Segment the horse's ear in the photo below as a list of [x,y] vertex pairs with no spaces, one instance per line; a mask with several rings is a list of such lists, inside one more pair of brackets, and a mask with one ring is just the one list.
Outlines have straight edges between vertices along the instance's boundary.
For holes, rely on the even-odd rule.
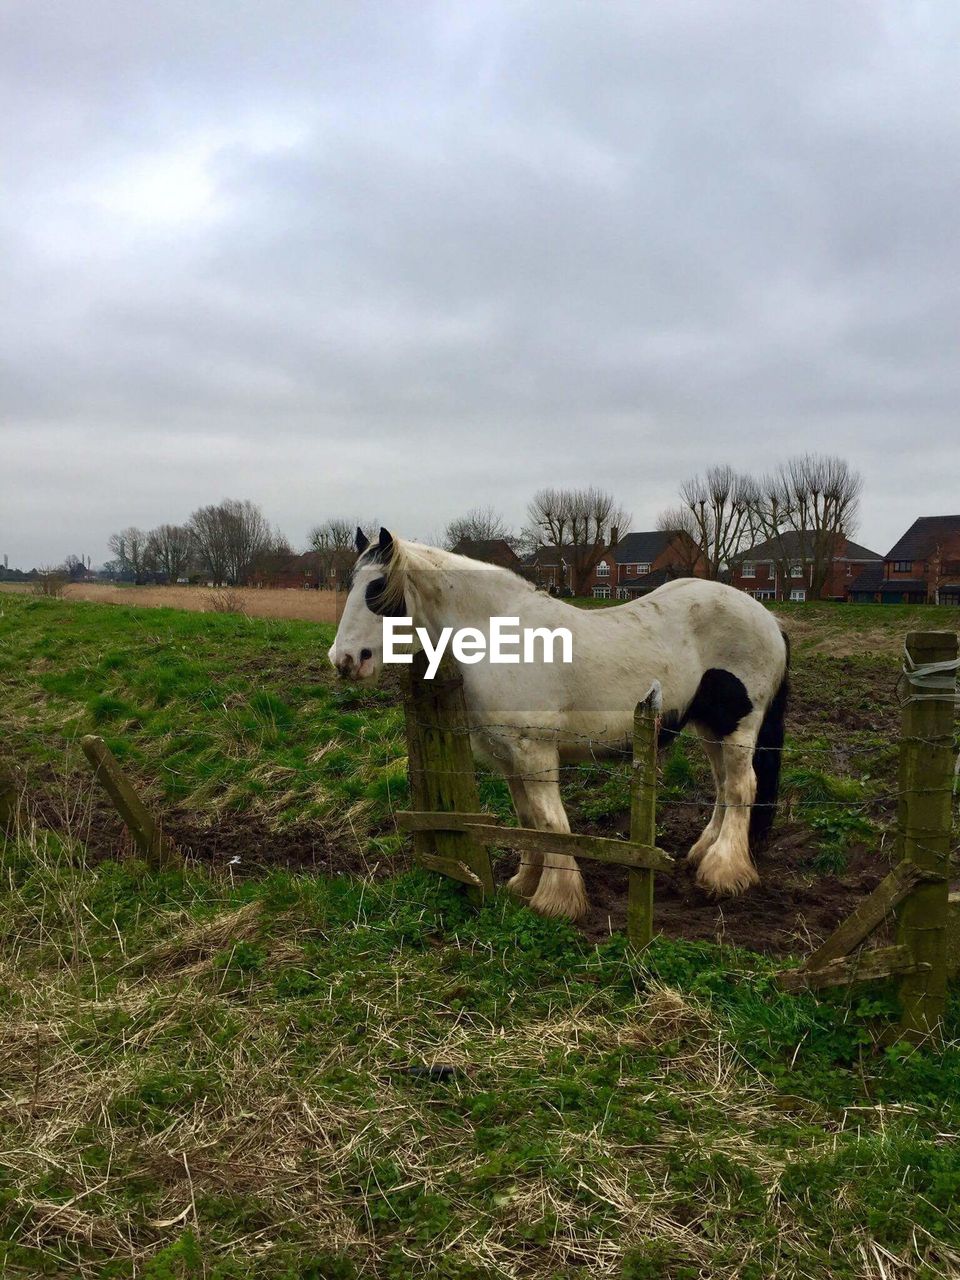
[[362,529],[358,526],[356,530],[355,541],[356,552],[361,555],[369,546],[369,541]]
[[381,527],[379,535],[378,552],[378,558],[384,563],[388,562],[392,557],[394,546],[394,542],[392,534],[385,528]]

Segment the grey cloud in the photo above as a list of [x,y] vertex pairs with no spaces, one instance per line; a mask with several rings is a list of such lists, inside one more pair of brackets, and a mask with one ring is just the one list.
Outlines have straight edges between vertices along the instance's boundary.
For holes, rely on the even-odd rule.
[[957,508],[953,414],[958,392],[955,208],[958,179],[957,17],[952,7],[817,2],[791,9],[759,3],[428,5],[87,4],[75,10],[33,0],[6,7],[0,50],[5,75],[3,160],[13,191],[0,213],[2,328],[0,550],[29,565],[84,547],[99,558],[112,528],[178,517],[228,492],[257,499],[296,542],[324,514],[374,508],[400,528],[424,533],[481,500],[520,520],[528,493],[541,484],[592,480],[615,488],[640,525],[651,524],[686,473],[719,458],[761,467],[799,446],[845,452],[868,477],[861,539],[883,551],[915,514]]

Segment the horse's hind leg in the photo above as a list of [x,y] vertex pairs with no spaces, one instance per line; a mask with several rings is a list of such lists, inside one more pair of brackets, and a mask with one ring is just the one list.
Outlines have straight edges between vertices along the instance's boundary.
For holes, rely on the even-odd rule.
[[723,802],[725,807],[719,837],[701,860],[697,875],[697,881],[714,893],[737,893],[760,881],[749,852],[749,828],[751,809],[756,795],[756,779],[753,767],[753,754],[759,725],[744,720],[736,731],[723,740]]
[[[522,851],[519,868],[507,883],[507,889],[519,897],[530,898],[536,891],[540,882],[543,857],[542,851]],[[533,810],[528,800],[524,781],[520,779],[508,778],[508,784],[515,809],[521,826],[531,828],[536,826]]]
[[707,727],[694,726],[710,764],[715,788],[715,799],[713,811],[708,824],[687,855],[687,860],[696,866],[700,862],[719,837],[724,814],[723,800],[724,786],[724,771],[722,743],[716,739]]
[[[568,855],[548,852],[542,855],[543,866],[538,885],[529,906],[543,916],[565,916],[576,919],[585,913],[589,904],[583,880],[575,859]],[[534,825],[539,829],[553,831],[570,832],[569,822],[563,806],[558,781],[526,780],[525,787]]]

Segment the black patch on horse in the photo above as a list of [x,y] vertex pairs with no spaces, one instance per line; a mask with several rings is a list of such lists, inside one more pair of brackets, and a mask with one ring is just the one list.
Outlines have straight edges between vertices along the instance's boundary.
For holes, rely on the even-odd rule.
[[390,606],[386,603],[384,597],[387,586],[386,578],[378,577],[368,584],[365,591],[365,602],[368,609],[376,615],[382,617],[386,616],[399,617],[406,616],[405,602],[402,597],[397,604]]
[[742,719],[752,711],[753,705],[741,680],[725,669],[711,668],[704,673],[693,700],[687,710],[684,718],[712,731],[717,738],[723,738],[733,733]]
[[692,701],[683,713],[668,710],[662,717],[660,739],[663,746],[672,740],[687,723],[692,722],[711,733],[718,740],[734,732],[742,719],[752,711],[753,705],[742,681],[730,672],[720,668],[711,668],[704,673]]

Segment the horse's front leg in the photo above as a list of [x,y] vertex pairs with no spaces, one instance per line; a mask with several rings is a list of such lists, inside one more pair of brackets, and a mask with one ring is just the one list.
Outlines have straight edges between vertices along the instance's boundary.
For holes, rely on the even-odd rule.
[[[569,855],[548,852],[542,855],[542,869],[537,887],[530,901],[531,908],[543,916],[565,916],[575,919],[586,913],[589,903],[583,880],[575,859]],[[552,769],[536,775],[531,769],[523,782],[533,824],[539,830],[570,832],[570,825],[560,797],[558,762],[554,760],[555,775],[551,777]]]
[[[508,891],[524,898],[530,898],[536,891],[540,881],[543,858],[542,852],[529,850],[522,852],[519,868],[506,885]],[[528,799],[523,777],[508,777],[508,784],[516,813],[521,826],[527,828],[536,827],[533,810]]]

